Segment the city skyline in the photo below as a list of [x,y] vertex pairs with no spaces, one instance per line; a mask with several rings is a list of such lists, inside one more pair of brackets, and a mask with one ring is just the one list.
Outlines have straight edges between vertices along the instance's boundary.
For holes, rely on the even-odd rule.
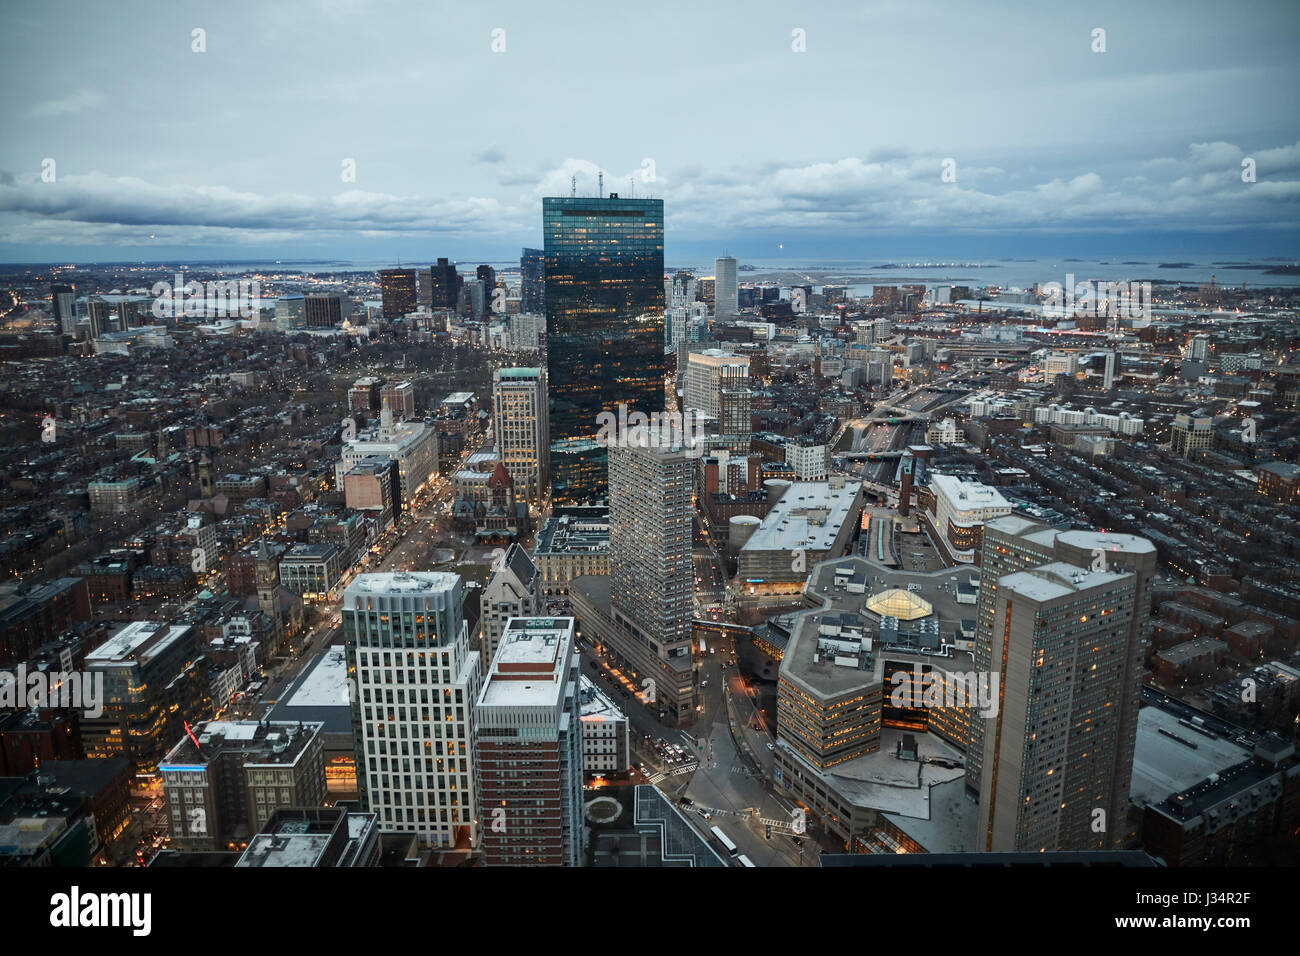
[[[889,916],[927,927],[947,886],[1017,903],[999,942],[1126,928],[1241,929],[1283,919],[1270,867],[1300,868],[1300,120],[1300,6],[1293,0],[1033,3],[1029,0],[602,5],[351,0],[54,2],[0,13],[0,661],[0,856],[20,925],[85,926],[186,940],[217,882],[254,891],[218,903],[248,939],[273,944],[264,923],[303,941],[331,930],[330,910],[284,907],[278,885],[313,890],[311,870],[385,869],[301,898],[423,916],[432,880],[461,888],[546,866],[555,880],[676,883],[723,869],[887,869]],[[501,898],[516,924],[540,901],[547,927],[562,921],[559,894],[531,888]]]

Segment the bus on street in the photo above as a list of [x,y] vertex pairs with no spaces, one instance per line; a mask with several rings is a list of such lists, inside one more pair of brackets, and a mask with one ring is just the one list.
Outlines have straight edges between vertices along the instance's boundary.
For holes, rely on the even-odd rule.
[[712,834],[727,851],[728,856],[735,857],[738,855],[738,848],[717,825],[710,828]]

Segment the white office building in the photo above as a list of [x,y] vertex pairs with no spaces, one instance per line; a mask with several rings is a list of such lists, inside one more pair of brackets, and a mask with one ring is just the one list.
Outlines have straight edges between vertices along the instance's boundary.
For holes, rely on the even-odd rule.
[[828,447],[824,444],[807,444],[791,441],[785,444],[785,460],[794,470],[796,480],[803,482],[813,482],[826,481],[828,477],[830,456]]
[[379,427],[368,430],[343,443],[341,461],[335,465],[336,488],[342,489],[344,476],[356,465],[365,459],[374,456],[384,457],[397,462],[401,497],[405,507],[409,508],[418,492],[430,478],[436,475],[438,467],[438,443],[436,431],[421,422],[395,422],[391,409],[385,405],[382,410]]
[[464,591],[459,575],[442,572],[360,574],[345,590],[342,614],[354,732],[358,792],[363,809],[376,814],[382,832],[414,832],[422,845],[438,849],[478,843],[472,764],[473,708],[480,685],[479,654],[472,649],[462,614]]
[[933,527],[955,561],[971,564],[982,542],[983,523],[996,517],[1011,514],[1011,504],[997,489],[977,482],[968,482],[952,476],[931,473],[929,482],[935,498]]
[[724,319],[735,315],[738,309],[737,260],[732,257],[722,257],[715,260],[714,314],[719,319]]
[[1049,380],[1060,374],[1075,375],[1078,371],[1078,354],[1070,352],[1046,352],[1039,360],[1039,365],[1045,378]]

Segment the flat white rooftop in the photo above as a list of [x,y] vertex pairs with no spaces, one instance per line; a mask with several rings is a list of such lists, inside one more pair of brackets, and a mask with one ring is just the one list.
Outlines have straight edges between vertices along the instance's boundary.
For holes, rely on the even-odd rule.
[[557,705],[563,690],[573,651],[574,622],[572,618],[511,618],[507,623],[478,700],[479,707],[553,707]]
[[1104,551],[1119,551],[1131,553],[1151,553],[1155,551],[1155,545],[1147,539],[1129,534],[1080,530],[1073,530],[1060,533],[1056,539],[1069,545],[1087,550],[1100,549]]
[[390,594],[414,594],[439,592],[453,589],[460,580],[458,575],[448,572],[377,572],[358,575],[346,589],[345,599],[355,593],[375,595]]
[[938,494],[942,494],[956,511],[965,511],[973,509],[1009,509],[1013,506],[996,488],[976,482],[968,482],[952,476],[931,473],[929,479],[930,484]]
[[[815,551],[824,551],[831,548],[846,520],[861,488],[861,482],[845,482],[842,488],[831,488],[828,482],[793,482],[741,550],[750,551],[791,550],[798,548]],[[825,511],[824,521],[819,514]]]
[[508,629],[502,637],[494,664],[507,667],[513,664],[524,664],[528,665],[549,664],[554,665],[563,643],[567,630],[555,629],[551,630],[512,631]]
[[139,657],[142,648],[157,636],[157,642],[141,659],[142,664],[164,650],[189,630],[189,625],[162,625],[149,621],[133,621],[100,646],[86,655],[86,663],[123,663],[135,656]]
[[347,667],[344,647],[330,646],[286,703],[294,707],[347,706],[349,701],[347,689]]
[[600,689],[595,683],[585,676],[580,676],[580,715],[583,720],[621,720],[626,718],[623,712]]
[[1054,562],[1029,571],[1018,572],[1003,576],[998,583],[999,588],[1018,594],[1035,601],[1045,602],[1125,578],[1126,572],[1092,571],[1062,562]]
[[202,739],[203,734],[221,734],[227,740],[254,740],[259,725],[259,721],[209,721],[196,729],[196,734]]
[[1178,716],[1155,706],[1146,706],[1139,710],[1130,793],[1133,801],[1140,806],[1159,803],[1176,793],[1180,793],[1214,774],[1249,759],[1252,755],[1249,751],[1230,740],[1202,729],[1198,730],[1181,723]]

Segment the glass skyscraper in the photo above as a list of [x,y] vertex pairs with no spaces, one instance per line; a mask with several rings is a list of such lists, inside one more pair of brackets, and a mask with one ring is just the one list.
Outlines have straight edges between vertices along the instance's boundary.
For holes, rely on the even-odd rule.
[[544,310],[544,250],[524,248],[520,259],[521,273],[521,311],[525,313],[535,313],[542,314]]
[[596,440],[602,411],[618,416],[618,405],[647,415],[664,412],[664,317],[663,200],[623,199],[612,193],[608,198],[574,197],[545,198],[543,202],[552,500],[557,505],[607,498],[607,450]]

